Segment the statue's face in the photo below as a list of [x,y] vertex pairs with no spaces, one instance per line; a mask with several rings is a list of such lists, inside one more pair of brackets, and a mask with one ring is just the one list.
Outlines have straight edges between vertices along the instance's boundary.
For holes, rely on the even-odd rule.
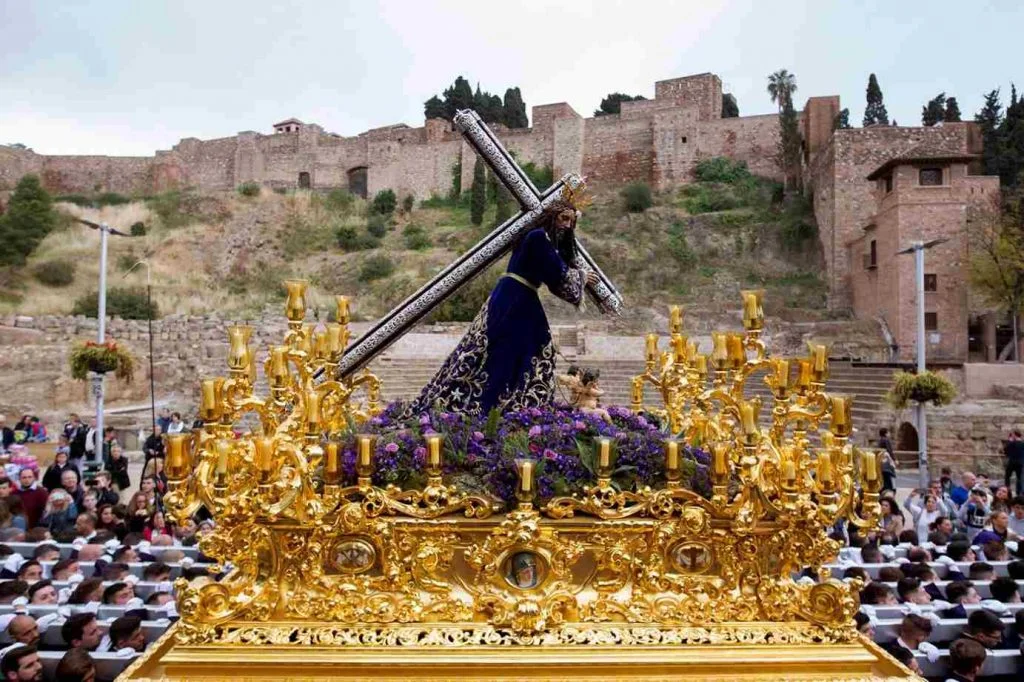
[[565,210],[567,211],[562,211],[557,214],[555,220],[555,227],[561,230],[567,230],[572,228],[574,217],[574,212]]

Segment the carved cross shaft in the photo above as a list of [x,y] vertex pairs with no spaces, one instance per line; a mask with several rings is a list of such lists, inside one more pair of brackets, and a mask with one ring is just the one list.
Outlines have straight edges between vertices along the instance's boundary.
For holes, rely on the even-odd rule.
[[[491,232],[381,319],[345,352],[338,365],[337,378],[347,377],[368,363],[450,296],[511,250],[518,238],[537,225],[546,209],[560,199],[563,188],[567,186],[577,191],[582,190],[585,181],[576,174],[567,174],[544,192],[539,192],[515,161],[474,111],[464,110],[458,112],[454,120],[455,124],[499,180],[520,203],[521,211]],[[603,312],[619,312],[623,301],[611,281],[604,275],[578,241],[576,245],[583,265],[595,273],[599,280],[595,285],[587,287],[587,292]]]

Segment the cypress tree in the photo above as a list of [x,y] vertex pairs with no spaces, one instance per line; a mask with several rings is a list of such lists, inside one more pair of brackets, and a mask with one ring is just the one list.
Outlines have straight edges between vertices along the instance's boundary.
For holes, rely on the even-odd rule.
[[515,87],[506,89],[502,108],[503,112],[503,122],[510,128],[526,128],[529,124],[526,112],[526,108],[519,87]]
[[833,122],[833,130],[842,129],[849,129],[852,127],[849,121],[849,108],[844,108],[838,112]]
[[940,121],[944,120],[946,104],[947,100],[944,92],[942,92],[928,102],[922,109],[922,125],[928,127],[933,126]]
[[963,119],[959,108],[958,103],[955,97],[949,97],[946,102],[946,107],[943,120],[946,122],[959,122]]
[[730,118],[739,116],[739,111],[737,102],[735,96],[729,93],[724,93],[722,96],[722,118]]
[[471,188],[471,200],[470,207],[472,224],[478,226],[482,224],[486,205],[486,176],[484,164],[481,158],[477,156],[474,166],[473,182]]
[[802,183],[802,160],[801,139],[797,114],[792,104],[791,98],[785,98],[779,119],[780,127],[780,135],[777,160],[786,175],[786,187],[800,191]]
[[44,190],[37,175],[25,175],[18,183],[8,203],[7,210],[0,218],[0,244],[4,245],[0,252],[0,263],[5,264],[21,265],[56,224],[56,216],[49,193]]
[[424,104],[424,117],[426,121],[433,118],[448,118],[447,109],[443,101],[435,95],[429,99]]
[[990,175],[999,175],[1000,168],[1001,146],[1000,129],[1004,120],[1000,100],[1000,90],[997,88],[984,95],[984,103],[982,109],[975,115],[974,120],[979,126],[983,143],[982,162],[984,173]]
[[888,125],[889,121],[886,108],[883,102],[883,95],[879,85],[875,73],[870,73],[866,96],[867,104],[863,119],[863,126],[868,126],[877,124]]
[[473,92],[468,81],[461,76],[458,76],[451,87],[447,88],[443,93],[444,102],[446,113],[446,118],[451,119],[459,109],[474,108],[474,99]]

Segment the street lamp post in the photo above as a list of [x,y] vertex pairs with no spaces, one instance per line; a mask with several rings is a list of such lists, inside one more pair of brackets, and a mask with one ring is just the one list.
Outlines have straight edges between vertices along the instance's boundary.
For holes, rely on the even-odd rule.
[[[915,258],[915,274],[917,301],[917,330],[916,369],[918,374],[923,373],[926,369],[925,291],[924,280],[924,251],[949,240],[942,238],[926,242],[916,241],[909,247],[897,252],[897,254],[908,254],[913,253]],[[919,487],[923,489],[927,487],[929,481],[927,439],[927,426],[924,402],[916,402],[915,411],[915,417],[917,422],[919,446],[918,460],[919,474]]]
[[155,414],[155,390],[154,367],[152,319],[151,280],[151,268],[148,260],[143,259],[135,263],[125,273],[123,278],[126,278],[134,269],[140,265],[145,266],[147,275],[147,282],[146,286],[147,294],[147,313],[148,335],[149,357],[149,367],[151,398],[151,433],[155,432],[156,419]]

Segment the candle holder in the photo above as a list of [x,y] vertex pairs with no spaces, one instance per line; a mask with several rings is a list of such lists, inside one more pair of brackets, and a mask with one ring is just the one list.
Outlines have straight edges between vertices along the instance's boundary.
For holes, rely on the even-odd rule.
[[357,450],[356,469],[359,487],[369,487],[371,484],[371,478],[374,467],[374,457],[377,437],[374,435],[365,434],[357,436]]
[[677,335],[682,332],[683,314],[682,306],[678,305],[671,305],[669,308],[669,333],[672,335]]
[[339,442],[329,441],[324,448],[324,459],[323,476],[325,485],[334,486],[339,484],[341,477],[340,454]]
[[191,470],[190,451],[193,438],[192,433],[165,434],[165,472],[169,481],[179,481],[187,477]]
[[832,395],[830,401],[831,405],[830,431],[835,437],[844,439],[849,437],[852,432],[852,405],[853,401],[851,397],[843,395]]
[[337,295],[335,298],[336,307],[335,312],[335,321],[342,326],[347,326],[350,322],[350,297],[343,295]]
[[270,437],[261,437],[255,439],[254,445],[255,449],[255,461],[259,483],[265,486],[269,483],[273,468],[276,449],[276,442],[274,438]]
[[199,412],[200,419],[206,424],[216,423],[220,419],[221,411],[221,403],[217,383],[215,379],[205,379],[201,381],[201,396]]
[[248,345],[252,334],[252,328],[244,325],[236,325],[228,328],[229,350],[227,363],[229,369],[233,376],[248,376],[251,356]]
[[439,485],[442,472],[442,437],[438,434],[431,434],[426,436],[426,471],[429,478],[438,479],[433,485]]
[[517,477],[516,498],[519,504],[519,509],[527,509],[532,508],[532,504],[535,494],[535,472],[536,464],[533,460],[525,458],[515,459]]
[[680,442],[674,438],[667,438],[664,443],[665,457],[665,474],[669,488],[679,488],[682,473],[681,468],[681,463]]
[[299,329],[305,317],[306,309],[305,295],[308,284],[307,280],[288,280],[283,283],[287,293],[286,307],[285,311],[288,322],[289,328],[295,330]]
[[745,290],[740,292],[743,300],[743,320],[744,328],[749,332],[753,332],[760,333],[763,328],[764,316],[762,302],[765,291],[763,290]]
[[613,449],[614,443],[613,439],[606,437],[599,437],[595,439],[596,455],[596,466],[599,485],[602,480],[607,484],[612,474],[613,468],[614,453]]
[[218,438],[215,443],[214,448],[216,456],[214,471],[214,488],[222,492],[226,489],[230,459],[233,450],[233,446],[231,441],[225,438]]

